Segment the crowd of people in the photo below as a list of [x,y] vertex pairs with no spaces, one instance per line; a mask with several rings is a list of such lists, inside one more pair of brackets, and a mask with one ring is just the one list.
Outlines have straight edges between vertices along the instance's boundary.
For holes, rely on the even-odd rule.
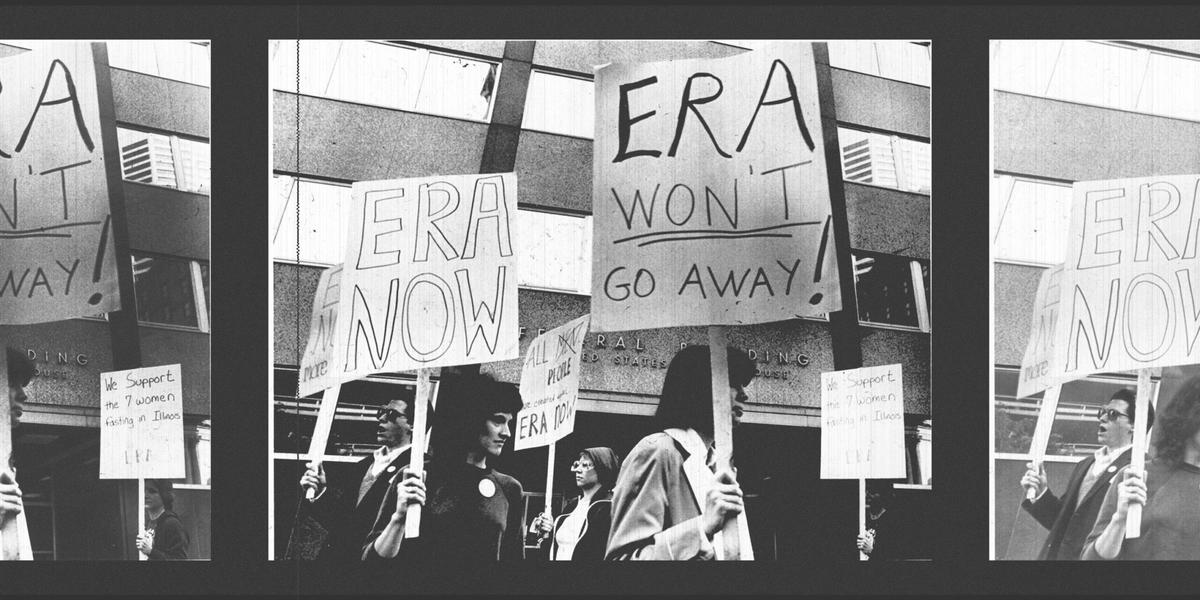
[[[1147,429],[1155,425],[1154,455],[1142,473],[1131,468],[1136,396],[1128,387],[1118,390],[1097,413],[1099,449],[1076,465],[1061,496],[1050,489],[1044,468],[1031,462],[1020,483],[1030,495],[1021,505],[1049,532],[1037,558],[1045,560],[1200,560],[1200,377],[1192,377],[1175,394],[1156,421],[1153,406],[1146,406]],[[1125,538],[1131,506],[1142,506],[1139,537]]]

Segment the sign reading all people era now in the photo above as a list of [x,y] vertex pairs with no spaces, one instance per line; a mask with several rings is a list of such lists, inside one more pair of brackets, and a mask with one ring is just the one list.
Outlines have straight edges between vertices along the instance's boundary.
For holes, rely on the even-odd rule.
[[1063,269],[1063,265],[1056,265],[1043,272],[1036,294],[1031,320],[1030,335],[1023,358],[1018,383],[1017,397],[1025,397],[1039,392],[1056,383],[1058,378],[1062,376],[1062,368],[1055,363],[1055,342],[1059,313],[1060,292]]
[[592,328],[601,331],[692,325],[724,325],[769,322],[836,311],[841,308],[831,217],[831,209],[812,45],[792,42],[774,44],[730,58],[607,65],[596,70],[596,113],[594,150]]
[[586,315],[544,333],[532,341],[527,350],[521,375],[520,392],[525,405],[517,416],[515,449],[519,450],[551,444],[571,433],[574,428],[576,403],[578,396],[583,343],[591,315]]
[[340,381],[352,380],[376,373],[515,359],[519,354],[515,223],[517,203],[517,180],[514,173],[446,176],[354,183],[352,189],[350,228],[340,287],[336,349]]
[[301,360],[299,379],[299,397],[307,396],[324,390],[338,384],[335,371],[332,366],[336,344],[336,326],[342,266],[338,265],[324,270],[320,277],[314,298],[308,339]]
[[41,323],[120,310],[120,303],[109,200],[108,169],[120,166],[106,164],[95,60],[91,43],[62,43],[0,59],[0,324]]
[[821,479],[881,479],[902,478],[906,476],[902,382],[901,364],[888,365],[822,373],[821,390]]
[[181,378],[181,365],[176,364],[101,373],[101,424],[100,479],[185,478],[184,433]]
[[1060,286],[1059,337],[1054,346],[1064,382],[1100,372],[1130,371],[1145,368],[1200,363],[1200,175],[1179,175],[1076,183],[1074,187],[1069,250]]

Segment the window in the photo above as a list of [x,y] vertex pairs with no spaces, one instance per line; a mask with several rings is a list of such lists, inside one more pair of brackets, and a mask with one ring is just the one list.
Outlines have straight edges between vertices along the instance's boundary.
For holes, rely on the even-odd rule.
[[886,40],[875,41],[841,40],[830,40],[828,44],[830,65],[834,67],[911,83],[928,87],[931,81],[931,61],[929,44]]
[[118,127],[118,142],[121,150],[122,173],[125,180],[173,188],[194,193],[209,194],[210,186],[210,156],[208,143],[173,136]]
[[1200,61],[1189,57],[1153,50],[1109,43],[1081,41],[1014,41],[994,42],[993,81],[995,89],[1100,106],[1200,121]]
[[518,235],[519,286],[583,294],[591,294],[591,250],[592,218],[572,216],[525,210],[517,210]]
[[[299,92],[303,94],[484,122],[490,118],[494,88],[499,68],[498,64],[470,58],[390,43],[352,40],[305,40],[300,42],[299,57],[300,66]],[[271,41],[271,75],[274,88],[283,91],[297,92],[297,53],[295,40]]]
[[209,42],[195,42],[175,40],[113,40],[107,42],[108,53],[110,66],[208,87],[210,86],[210,59]]
[[1070,230],[1071,185],[996,174],[993,179],[991,210],[994,260],[1049,265],[1061,263],[1065,259],[1068,238],[1061,233]]
[[[272,258],[282,262],[295,262],[297,257],[295,204],[298,193],[300,198],[301,224],[300,262],[321,265],[341,264],[345,253],[345,233],[348,227],[351,186],[277,175],[273,179],[270,211],[272,227]],[[519,209],[516,216],[520,286],[590,295],[591,279],[591,244],[592,222],[590,216],[574,216]]]
[[348,225],[351,192],[350,186],[277,175],[273,177],[270,210],[272,229],[272,255],[275,260],[293,262],[297,260],[296,231],[296,199],[300,197],[301,242],[299,249],[299,262],[327,265],[341,264],[345,250],[345,235]]
[[889,325],[917,329],[928,332],[931,328],[927,299],[930,282],[928,261],[858,250],[853,250],[856,289],[860,324]]
[[[1047,456],[1083,458],[1101,447],[1097,439],[1097,410],[1107,404],[1113,394],[1122,387],[1136,388],[1136,380],[1095,376],[1063,384],[1046,452]],[[995,373],[994,432],[995,453],[1013,455],[1004,458],[1028,458],[1038,415],[1040,411],[1043,392],[1023,399],[1015,397],[1019,375],[1018,369],[996,368]],[[1158,381],[1153,384],[1152,398],[1157,395]]]
[[207,332],[209,328],[208,292],[206,280],[207,264],[202,268],[200,262],[177,258],[149,255],[135,251],[131,253],[139,322],[199,329]]
[[534,70],[531,74],[522,125],[526,129],[592,139],[594,135],[594,82],[589,79]]
[[838,134],[841,147],[843,177],[845,181],[898,189],[904,191],[929,194],[931,183],[930,144],[896,136],[839,127]]

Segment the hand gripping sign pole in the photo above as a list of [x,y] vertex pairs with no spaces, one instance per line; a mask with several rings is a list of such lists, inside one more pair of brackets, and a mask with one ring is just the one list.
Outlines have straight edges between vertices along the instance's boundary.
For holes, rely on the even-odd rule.
[[[732,407],[728,390],[730,386],[728,368],[726,327],[722,326],[708,326],[708,332],[710,352],[713,407],[715,456],[718,472],[726,470],[732,471],[731,463],[732,451]],[[722,538],[725,560],[740,560],[741,552],[738,534],[739,519],[736,515],[726,521],[722,530]],[[705,499],[697,499],[702,505]]]
[[[1130,471],[1145,476],[1145,457],[1148,441],[1147,429],[1148,407],[1152,399],[1151,368],[1138,369],[1137,394],[1134,419],[1134,435],[1130,466]],[[1143,508],[1142,504],[1130,504],[1126,520],[1126,539],[1140,538]]]
[[[430,378],[434,368],[419,368],[417,372],[416,390],[414,401],[413,443],[411,448],[409,472],[424,477],[423,468],[428,434],[426,425],[428,420],[428,405],[434,401],[437,388],[431,383]],[[407,510],[405,525],[405,538],[414,538],[419,537],[421,506],[417,504],[410,504]]]

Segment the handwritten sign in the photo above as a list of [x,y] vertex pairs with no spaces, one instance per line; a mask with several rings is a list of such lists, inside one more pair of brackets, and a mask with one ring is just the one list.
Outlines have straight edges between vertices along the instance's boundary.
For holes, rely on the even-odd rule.
[[185,474],[181,374],[181,365],[174,365],[138,368],[101,374],[101,430],[100,479],[183,478]]
[[1056,383],[1062,374],[1061,366],[1055,362],[1055,347],[1059,316],[1061,282],[1063,271],[1063,265],[1057,265],[1043,272],[1035,298],[1030,329],[1030,335],[1023,358],[1019,375],[1017,397],[1025,397],[1039,392]]
[[1066,381],[1098,373],[1200,363],[1200,175],[1181,175],[1075,183],[1073,190],[1070,248],[1060,288],[1060,336],[1055,350]]
[[906,476],[901,364],[889,365],[822,373],[821,479],[902,478]]
[[449,176],[354,183],[348,244],[342,275],[337,326],[340,380],[345,381],[376,373],[505,360],[519,356],[515,238],[517,183],[515,173]]
[[582,348],[591,315],[585,315],[547,332],[532,341],[527,349],[521,376],[520,393],[525,403],[517,418],[515,449],[520,450],[554,443],[574,431],[575,407],[578,396]]
[[596,70],[596,117],[594,153],[593,328],[602,331],[674,326],[768,322],[841,310],[841,303],[834,251],[830,201],[812,47],[810,43],[780,43],[730,58],[609,65]]
[[47,322],[120,310],[110,209],[107,169],[119,166],[105,164],[105,145],[116,141],[102,139],[99,97],[92,45],[84,43],[64,43],[0,60],[0,324],[23,324]]
[[322,391],[338,384],[332,364],[336,342],[336,326],[342,266],[338,265],[324,270],[321,274],[313,304],[309,335],[301,361],[299,384],[299,395],[303,397]]

